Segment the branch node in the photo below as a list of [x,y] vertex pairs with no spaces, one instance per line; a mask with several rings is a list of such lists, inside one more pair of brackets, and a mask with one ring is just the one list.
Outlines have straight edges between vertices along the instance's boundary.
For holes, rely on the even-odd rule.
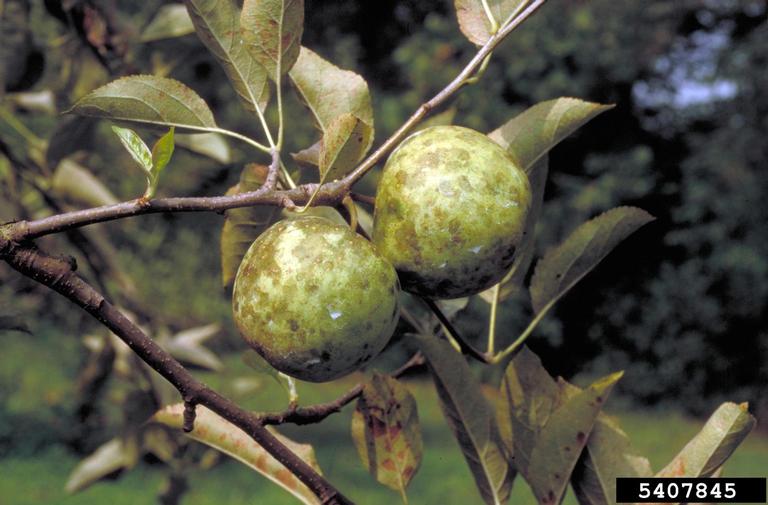
[[183,428],[182,428],[185,433],[189,433],[193,431],[194,427],[194,423],[196,418],[196,402],[189,400],[185,399],[184,403],[183,424]]

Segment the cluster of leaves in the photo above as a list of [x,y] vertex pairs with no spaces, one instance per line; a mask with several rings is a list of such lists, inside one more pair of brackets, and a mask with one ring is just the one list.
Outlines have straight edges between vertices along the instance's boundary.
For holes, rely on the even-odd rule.
[[[540,503],[560,503],[570,481],[582,504],[614,502],[612,486],[616,475],[651,476],[648,461],[633,454],[617,423],[601,413],[602,407],[621,373],[611,374],[582,390],[561,380],[553,380],[523,343],[550,308],[625,238],[653,218],[645,211],[632,207],[617,207],[581,225],[536,264],[529,288],[534,315],[527,329],[507,348],[497,353],[493,343],[494,319],[490,320],[489,362],[508,362],[500,389],[482,386],[463,357],[447,342],[426,331],[412,337],[427,361],[446,418],[486,504],[505,504],[517,473],[527,481]],[[186,0],[184,12],[178,6],[162,9],[143,35],[147,41],[195,32],[218,60],[245,107],[261,125],[264,138],[258,141],[219,126],[207,102],[189,87],[165,76],[134,75],[115,80],[85,95],[71,110],[79,115],[170,129],[150,150],[135,132],[115,126],[115,132],[147,176],[146,198],[151,198],[173,151],[175,130],[229,136],[271,155],[281,152],[284,134],[283,81],[291,81],[320,131],[320,139],[292,156],[296,163],[315,167],[319,182],[342,178],[357,166],[374,143],[374,121],[368,85],[359,74],[339,68],[301,44],[304,9],[302,0],[245,1],[241,11],[231,0]],[[534,206],[526,226],[529,233],[507,277],[498,285],[482,295],[495,315],[500,300],[521,293],[535,253],[535,228],[541,212],[548,172],[547,154],[555,145],[608,107],[566,97],[539,103],[488,134],[525,168],[534,189]],[[390,377],[377,374],[363,386],[352,420],[352,436],[364,465],[383,484],[399,491],[405,500],[407,486],[421,464],[422,448],[416,404],[406,387]],[[184,424],[184,408],[162,393],[163,387],[151,379],[148,388],[156,399],[121,436],[102,446],[76,469],[68,486],[73,492],[118,469],[133,466],[142,452],[151,452],[174,469],[179,449],[185,445],[178,431]],[[691,443],[657,476],[713,476],[755,423],[744,405],[725,404]],[[309,504],[318,500],[298,479],[244,434],[211,412],[199,408],[191,437],[243,462]],[[228,211],[221,238],[222,281],[229,285],[247,245],[279,214],[273,209],[254,208]],[[460,27],[471,42],[480,46],[534,2],[522,0],[492,3],[460,0],[455,3]],[[220,365],[216,357],[200,345],[210,333],[210,328],[173,338],[163,344],[177,358],[189,364],[215,369]],[[255,190],[264,184],[269,169],[260,165],[247,165],[231,194]],[[316,468],[311,449],[281,439]],[[281,187],[294,185],[292,174],[281,163]],[[271,104],[277,115],[277,134],[270,128],[267,113]],[[94,179],[103,204],[115,201]],[[74,174],[85,170],[62,162],[57,166]],[[143,377],[145,369],[128,364],[129,373]],[[429,318],[421,318],[417,330],[434,326]],[[437,122],[450,122],[452,114],[440,115]]]

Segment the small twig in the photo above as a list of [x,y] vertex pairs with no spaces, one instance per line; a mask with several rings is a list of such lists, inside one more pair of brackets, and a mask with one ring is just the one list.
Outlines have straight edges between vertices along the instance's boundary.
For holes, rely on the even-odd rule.
[[464,339],[450,321],[445,315],[435,301],[423,297],[421,298],[438,319],[446,331],[458,344],[462,353],[474,358],[479,361],[488,364],[492,363],[492,357],[477,350]]
[[[292,406],[282,412],[274,413],[266,413],[258,416],[262,424],[267,425],[275,425],[289,423],[300,425],[319,423],[332,414],[339,412],[345,406],[362,394],[363,384],[359,383],[344,394],[335,400],[328,402],[305,407]],[[402,366],[390,374],[394,378],[398,378],[411,369],[424,364],[424,357],[418,351]]]
[[264,183],[262,187],[266,190],[271,191],[275,190],[277,186],[277,182],[280,171],[280,152],[276,149],[272,149],[270,155],[271,153],[271,163],[269,166],[267,176]]
[[194,430],[194,424],[196,417],[196,403],[192,401],[186,401],[185,399],[184,403],[183,422],[183,426],[182,428],[184,432],[189,433]]
[[358,202],[367,204],[371,206],[375,206],[376,199],[372,196],[359,193],[355,192],[350,192],[349,194],[352,199]]

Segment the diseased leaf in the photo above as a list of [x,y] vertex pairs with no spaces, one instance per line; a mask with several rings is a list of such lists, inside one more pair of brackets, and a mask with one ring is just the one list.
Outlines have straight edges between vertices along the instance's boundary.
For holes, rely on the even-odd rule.
[[153,165],[153,157],[152,153],[148,147],[135,131],[127,128],[118,127],[113,125],[112,130],[118,137],[125,148],[141,168],[147,173],[151,173]]
[[602,413],[598,417],[591,433],[586,447],[583,451],[571,478],[571,483],[580,505],[616,505],[616,477],[649,477],[653,475],[649,461],[645,458],[634,453],[627,436],[620,428],[616,420]]
[[184,0],[199,38],[219,61],[238,95],[249,111],[255,112],[257,107],[264,109],[268,101],[269,90],[267,73],[263,66],[256,61],[247,49],[240,32],[240,14],[234,0]]
[[490,405],[481,393],[481,386],[472,373],[462,355],[454,351],[450,345],[434,336],[416,336],[418,343],[427,361],[435,384],[442,409],[450,428],[458,442],[474,478],[483,500],[490,505],[498,505],[508,502],[514,473],[507,460],[507,455],[502,444],[493,411]]
[[570,477],[604,402],[623,373],[615,373],[597,381],[583,391],[563,381],[557,382],[549,376],[536,355],[524,347],[509,364],[502,382],[502,416],[510,421],[508,428],[512,440],[504,440],[513,456],[514,466],[526,479],[540,504],[560,504]]
[[369,147],[369,141],[373,136],[373,131],[371,127],[352,114],[342,114],[329,123],[328,129],[325,133],[321,142],[319,157],[319,167],[322,181],[340,179],[362,159]]
[[96,451],[81,461],[70,474],[64,489],[69,493],[75,493],[81,491],[105,477],[115,472],[133,467],[138,459],[138,452],[135,443],[119,438],[115,438],[99,447]]
[[91,92],[79,100],[70,111],[79,115],[138,123],[148,125],[183,128],[189,130],[204,131],[217,128],[213,115],[205,102],[192,90],[180,82],[168,78],[146,75],[136,75],[118,79]]
[[351,113],[367,124],[373,125],[373,113],[368,86],[364,79],[354,72],[340,69],[306,47],[302,47],[297,62],[290,72],[290,76],[299,93],[306,104],[311,110],[321,130],[325,131],[330,121],[345,113]]
[[278,83],[280,77],[288,72],[297,60],[300,51],[304,20],[304,0],[244,0],[241,18],[242,36],[250,53],[267,71],[271,79]]
[[165,168],[170,161],[174,151],[174,146],[175,142],[174,137],[174,129],[172,126],[169,131],[156,142],[152,149],[153,173],[157,175]]
[[179,37],[194,33],[195,28],[185,7],[180,4],[171,4],[162,6],[154,17],[141,33],[140,42],[148,42],[171,38]]
[[117,204],[118,200],[106,186],[93,174],[85,168],[70,159],[64,159],[57,166],[52,179],[51,185],[55,196],[72,204],[90,207],[94,207]]
[[201,134],[175,134],[175,141],[176,145],[191,152],[207,157],[221,164],[229,164],[231,161],[231,152],[229,146],[220,134],[212,133],[203,133]]
[[[491,22],[484,8],[482,0],[455,0],[454,4],[461,31],[470,41],[479,46],[484,44],[494,33]],[[497,30],[513,13],[522,11],[530,0],[487,0],[490,12],[494,19]]]
[[[275,459],[243,431],[203,406],[197,405],[196,410],[196,417],[193,431],[186,434],[191,438],[216,449],[250,467],[287,491],[303,503],[310,505],[319,505],[320,502],[313,492],[308,488],[282,464]],[[281,435],[275,430],[269,427],[272,434],[311,467],[320,472],[313,449],[310,445],[297,443]],[[156,413],[152,420],[178,430],[182,430],[184,404],[176,404],[164,408]]]
[[[545,156],[532,165],[528,174],[532,192],[532,204],[526,219],[524,234],[525,239],[519,247],[515,255],[512,266],[500,283],[499,301],[502,301],[512,296],[521,290],[535,252],[536,236],[535,232],[542,206],[548,172],[548,157]],[[493,287],[480,293],[481,297],[489,303],[493,303],[494,289]]]
[[612,250],[622,241],[639,228],[655,218],[642,209],[631,207],[618,207],[606,212],[595,218],[581,225],[561,244],[547,253],[537,264],[530,288],[534,312],[539,313],[549,309],[552,305],[589,272]]
[[573,98],[559,98],[534,105],[489,134],[490,138],[509,151],[526,170],[556,145],[590,120],[613,106],[588,102]]
[[[222,280],[224,287],[229,286],[233,281],[243,257],[255,238],[275,221],[279,215],[279,209],[274,206],[255,206],[228,210],[222,231],[221,242]],[[240,193],[254,191],[262,185],[266,178],[268,167],[249,163],[243,170],[239,184],[229,190],[226,195],[232,195]]]
[[415,399],[407,389],[394,378],[376,373],[365,385],[352,416],[352,437],[363,464],[377,481],[401,493],[405,502],[407,502],[405,490],[421,463],[423,447]]
[[737,404],[728,402],[722,404],[709,419],[702,429],[680,452],[664,469],[657,473],[656,477],[710,477],[720,468],[755,426],[755,419],[748,411],[747,403]]

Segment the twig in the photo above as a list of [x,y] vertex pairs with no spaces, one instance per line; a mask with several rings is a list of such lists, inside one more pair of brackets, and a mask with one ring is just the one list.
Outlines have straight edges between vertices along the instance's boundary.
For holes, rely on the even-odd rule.
[[199,404],[205,406],[241,429],[285,466],[316,494],[323,504],[343,505],[352,503],[325,479],[272,435],[257,417],[198,381],[177,361],[142,331],[121,312],[104,299],[102,295],[75,273],[76,266],[70,258],[53,257],[38,250],[33,245],[12,243],[0,235],[0,257],[16,270],[59,293],[94,317],[121,339],[146,363],[172,384],[178,390],[186,404]]
[[[340,411],[345,406],[358,397],[359,397],[363,389],[363,384],[359,383],[337,399],[330,402],[304,407],[294,407],[278,413],[267,413],[257,416],[264,425],[273,425],[289,423],[300,425],[306,425],[320,422],[330,415]],[[419,351],[402,366],[390,374],[393,378],[398,378],[411,369],[424,364],[424,358]]]

